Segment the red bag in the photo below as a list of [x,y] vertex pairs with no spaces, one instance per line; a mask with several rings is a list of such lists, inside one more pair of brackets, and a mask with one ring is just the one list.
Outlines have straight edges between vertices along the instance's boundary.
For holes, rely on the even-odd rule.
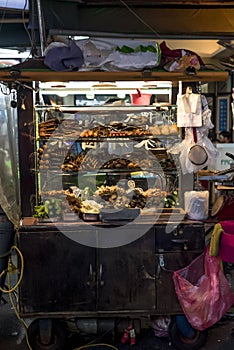
[[177,296],[184,313],[192,327],[199,330],[203,330],[211,326],[221,319],[226,312],[234,303],[234,297],[221,267],[219,257],[209,255],[209,246],[207,249],[199,256],[195,259],[186,267],[174,272],[173,279]]

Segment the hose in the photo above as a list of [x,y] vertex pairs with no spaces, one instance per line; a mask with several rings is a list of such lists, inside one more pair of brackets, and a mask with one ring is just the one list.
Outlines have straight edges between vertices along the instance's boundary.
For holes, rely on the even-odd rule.
[[9,299],[12,307],[18,319],[19,320],[26,331],[26,342],[29,349],[29,350],[33,350],[30,345],[29,342],[27,334],[27,328],[28,328],[25,322],[20,316],[17,309],[16,305],[15,305],[13,300],[12,295],[21,283],[23,277],[24,267],[24,261],[23,256],[21,252],[18,248],[17,246],[12,246],[9,253],[10,254],[15,250],[19,256],[20,257],[21,267],[20,275],[18,281],[13,288],[12,286],[11,288],[11,282],[10,275],[16,268],[13,264],[11,260],[11,255],[9,258],[8,263],[8,267],[7,269],[2,271],[0,275],[0,279],[4,274],[8,274],[8,288],[7,290],[3,288],[0,285],[0,290],[4,293],[10,294],[9,295]]
[[[10,285],[8,290],[5,289],[0,286],[0,291],[4,293],[11,293],[15,291],[17,289],[21,282],[23,277],[24,265],[24,261],[22,253],[20,251],[17,246],[12,246],[10,252],[11,253],[15,250],[19,256],[20,258],[21,264],[21,268],[20,275],[18,281],[15,286],[11,288]],[[0,275],[0,277],[1,279],[4,274],[10,273],[15,269],[14,265],[12,263],[11,258],[9,258],[8,263],[8,267],[7,269],[2,271]]]
[[97,343],[99,344],[90,344],[84,345],[78,348],[77,348],[73,350],[80,350],[87,349],[92,347],[96,347],[103,346],[108,347],[115,350],[117,350],[119,349],[114,346],[109,344],[101,343]]

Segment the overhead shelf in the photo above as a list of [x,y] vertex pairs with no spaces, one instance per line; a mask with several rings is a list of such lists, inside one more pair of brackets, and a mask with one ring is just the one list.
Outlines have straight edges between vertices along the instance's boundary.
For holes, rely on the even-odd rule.
[[15,80],[24,82],[37,81],[45,82],[54,81],[110,81],[108,82],[117,81],[125,81],[123,80],[136,81],[140,80],[149,81],[153,80],[156,81],[171,81],[176,82],[180,81],[187,82],[192,82],[199,81],[204,83],[208,82],[223,81],[227,81],[230,74],[226,71],[198,71],[196,75],[189,75],[179,72],[156,72],[146,71],[140,72],[136,71],[132,72],[127,71],[115,72],[92,71],[88,72],[68,72],[40,71],[21,71],[17,71],[13,73],[10,71],[2,70],[0,73],[0,80],[9,82]]

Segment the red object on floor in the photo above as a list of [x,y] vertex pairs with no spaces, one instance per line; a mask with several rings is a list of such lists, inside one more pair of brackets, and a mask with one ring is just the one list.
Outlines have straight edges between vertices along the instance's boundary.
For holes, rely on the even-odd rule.
[[136,341],[136,337],[135,330],[133,327],[130,331],[130,343],[131,345],[135,345]]
[[136,341],[136,337],[135,330],[131,324],[130,326],[128,326],[123,335],[121,339],[121,343],[125,345],[130,337],[130,343],[131,345],[135,345]]
[[129,336],[129,331],[130,330],[126,329],[121,339],[121,343],[124,344],[126,344],[127,340],[128,342]]

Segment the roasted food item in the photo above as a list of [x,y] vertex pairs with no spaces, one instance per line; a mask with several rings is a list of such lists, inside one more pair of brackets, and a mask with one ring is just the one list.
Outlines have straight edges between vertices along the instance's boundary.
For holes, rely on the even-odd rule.
[[116,185],[108,186],[103,185],[99,187],[96,192],[96,195],[102,196],[111,195],[117,191],[117,187]]
[[214,176],[218,174],[219,172],[218,170],[212,169],[202,169],[198,170],[198,176]]
[[61,166],[61,169],[64,171],[71,172],[75,172],[79,170],[92,170],[98,167],[98,160],[94,155],[84,152],[82,152],[82,153],[75,157],[71,155],[68,155]]
[[160,130],[162,135],[169,135],[170,134],[170,130],[169,125],[165,124],[164,126],[164,124],[160,126]]
[[157,124],[153,126],[150,126],[148,130],[149,130],[150,134],[155,135],[160,135],[161,133],[161,131],[158,125]]
[[105,169],[120,169],[135,168],[133,169],[138,168],[140,167],[134,162],[130,160],[123,158],[116,158],[112,159],[103,164],[102,168]]
[[50,137],[54,131],[58,126],[60,122],[57,118],[53,118],[55,119],[49,119],[48,121],[42,122],[38,124],[38,128],[39,136],[43,138]]
[[91,138],[104,137],[108,137],[109,135],[109,127],[107,126],[98,126],[91,129],[86,129],[81,131],[80,136],[82,138]]
[[169,128],[170,134],[178,134],[179,130],[177,126],[177,124],[173,123],[175,124],[169,125]]
[[65,155],[67,146],[62,143],[62,141],[55,141],[54,145],[49,145],[48,147],[48,143],[43,144],[38,150],[38,164],[40,169],[60,169],[62,163]]
[[86,201],[82,201],[81,204],[80,212],[83,213],[97,214],[100,213],[100,209],[102,208],[102,205],[93,200],[84,200]]
[[143,209],[147,204],[147,208],[154,206],[164,205],[164,199],[168,192],[163,191],[159,188],[154,188],[144,191],[140,188],[130,187],[127,189],[115,185],[109,186],[101,185],[95,193],[96,196],[100,196],[105,202],[104,207],[111,207],[116,209],[125,207],[128,208],[138,208]]
[[81,132],[80,135],[81,138],[94,138],[113,137],[128,137],[126,136],[136,137],[150,135],[149,131],[139,127],[129,126],[123,123],[119,123],[115,122],[116,123],[112,123],[109,125],[104,125],[95,127],[92,129],[86,129]]
[[76,197],[74,193],[69,191],[70,190],[66,190],[65,193],[66,199],[68,203],[69,206],[73,212],[78,213],[80,212],[81,204],[81,198],[77,197]]

